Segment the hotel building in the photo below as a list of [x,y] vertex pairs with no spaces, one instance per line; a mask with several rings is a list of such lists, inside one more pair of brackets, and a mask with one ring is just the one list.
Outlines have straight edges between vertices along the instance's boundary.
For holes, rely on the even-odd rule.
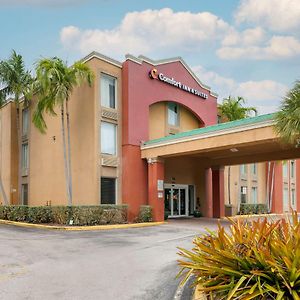
[[[96,76],[92,87],[83,85],[75,89],[70,99],[71,149],[74,205],[128,204],[130,221],[138,214],[141,205],[150,204],[153,208],[154,220],[162,220],[165,212],[172,216],[190,216],[197,207],[206,217],[221,217],[225,214],[224,206],[230,202],[235,213],[241,203],[272,203],[271,211],[281,213],[300,206],[300,194],[298,190],[300,174],[300,163],[296,160],[287,160],[268,163],[268,159],[295,159],[300,156],[294,149],[276,148],[273,156],[268,154],[273,145],[264,141],[267,132],[270,137],[268,141],[276,142],[269,128],[272,114],[226,124],[217,124],[217,95],[207,86],[201,82],[185,62],[180,58],[155,61],[142,56],[136,57],[128,55],[123,63],[94,52],[83,59]],[[29,107],[22,107],[20,125],[22,138],[21,151],[21,174],[17,175],[19,161],[15,104],[9,100],[0,110],[0,170],[4,188],[10,204],[45,205],[67,205],[60,117],[46,115],[47,133],[42,135],[31,122],[36,102],[34,98]],[[252,138],[245,147],[236,147],[243,137]],[[161,146],[160,155],[151,155]],[[236,148],[239,152],[237,157],[231,150]],[[257,144],[258,154],[252,153]],[[219,145],[226,143],[226,151]],[[189,146],[197,142],[197,149]],[[228,180],[228,168],[230,164],[230,180]],[[177,143],[183,143],[177,151]],[[246,130],[256,131],[253,135]],[[0,202],[4,202],[0,192]],[[210,154],[210,149],[216,150]]]

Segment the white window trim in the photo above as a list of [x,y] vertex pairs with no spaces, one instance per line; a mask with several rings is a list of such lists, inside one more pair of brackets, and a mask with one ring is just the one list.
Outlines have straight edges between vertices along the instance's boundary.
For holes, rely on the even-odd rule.
[[[118,156],[118,124],[114,123],[115,122],[110,122],[102,120],[100,122],[100,153],[101,155],[114,156]],[[104,123],[111,124],[115,126],[115,153],[113,154],[102,152],[102,141],[101,143],[102,135],[102,123]]]
[[[99,88],[100,92],[99,99],[100,97],[100,107],[107,109],[117,110],[118,108],[118,78],[115,76],[111,74],[103,72],[100,72]],[[115,107],[113,108],[105,106],[102,105],[101,87],[101,84],[102,76],[110,77],[114,79],[115,81]]]

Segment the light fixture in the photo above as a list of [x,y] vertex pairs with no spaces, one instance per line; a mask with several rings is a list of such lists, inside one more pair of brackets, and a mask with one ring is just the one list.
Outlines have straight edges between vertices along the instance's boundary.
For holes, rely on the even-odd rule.
[[237,152],[240,151],[236,148],[231,148],[230,151],[233,152]]

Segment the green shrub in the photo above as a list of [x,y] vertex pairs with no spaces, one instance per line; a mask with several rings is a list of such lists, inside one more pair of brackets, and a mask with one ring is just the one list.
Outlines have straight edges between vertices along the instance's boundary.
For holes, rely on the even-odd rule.
[[52,214],[52,219],[53,223],[58,224],[68,225],[70,218],[70,210],[68,206],[51,206]]
[[141,204],[139,213],[138,217],[138,220],[136,220],[140,223],[147,222],[151,222],[153,220],[152,215],[152,207],[148,205],[142,205]]
[[12,221],[18,221],[23,222],[21,221],[26,221],[27,218],[28,208],[27,206],[15,206],[11,205],[13,206],[4,206],[3,209],[3,218]]
[[202,213],[198,210],[195,210],[193,214],[195,218],[199,218],[202,217]]
[[53,222],[53,218],[52,211],[50,206],[40,206],[38,207],[27,207],[27,218],[23,221],[26,221],[30,223],[51,223]]
[[268,213],[268,209],[266,204],[246,204],[244,203],[240,205],[240,210],[239,214],[243,215],[258,214],[264,214]]
[[20,206],[0,206],[0,219],[15,221],[23,221],[31,223],[50,223],[66,225],[70,224],[71,219],[73,225],[81,225],[79,226],[89,225],[118,224],[127,223],[127,205],[99,205],[97,206],[42,206],[38,207]]
[[179,253],[184,259],[178,262],[182,269],[178,276],[183,276],[182,283],[186,282],[190,276],[194,276],[194,283],[199,291],[206,293],[212,299],[299,299],[300,295],[300,222],[295,211],[290,222],[283,219],[273,222],[266,220],[248,221],[244,222],[240,220],[231,222],[230,231],[219,224],[219,230],[215,233],[210,232],[194,239],[194,247],[192,251],[181,249]]
[[168,220],[169,215],[168,212],[165,211],[164,214],[164,219],[165,221]]

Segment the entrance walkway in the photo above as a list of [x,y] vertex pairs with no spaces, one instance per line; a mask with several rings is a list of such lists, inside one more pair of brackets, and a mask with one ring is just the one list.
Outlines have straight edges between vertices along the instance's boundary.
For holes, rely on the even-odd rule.
[[198,218],[191,217],[187,217],[185,218],[172,218],[167,220],[169,226],[175,228],[186,229],[195,230],[204,233],[206,228],[210,230],[215,230],[216,228],[217,223],[220,222],[224,226],[228,226],[230,222],[225,219],[221,219],[205,218],[204,217]]

